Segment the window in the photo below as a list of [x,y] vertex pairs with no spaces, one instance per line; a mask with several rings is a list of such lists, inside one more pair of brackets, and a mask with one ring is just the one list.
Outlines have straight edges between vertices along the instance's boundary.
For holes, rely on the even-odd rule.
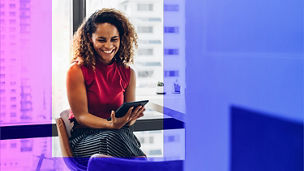
[[167,55],[178,55],[179,53],[179,49],[164,49],[164,54]]
[[10,19],[9,22],[9,24],[16,24],[16,20],[14,19]]
[[153,26],[138,26],[137,28],[137,32],[140,33],[153,33]]
[[164,7],[164,11],[168,12],[172,11],[177,12],[175,11],[179,11],[179,5],[177,4],[165,4]]
[[11,112],[10,115],[10,117],[16,117],[17,116],[16,112]]
[[165,71],[164,73],[165,77],[178,77],[179,75],[179,71],[175,70],[168,70],[170,71]]
[[178,33],[179,31],[179,27],[171,27],[167,26],[164,28],[164,32],[167,33]]
[[53,122],[55,122],[54,119],[59,116],[60,112],[66,109],[69,109],[69,105],[67,100],[66,87],[66,72],[69,67],[72,54],[71,49],[71,45],[73,33],[72,16],[72,1],[52,0],[52,43],[53,41],[52,48],[52,107],[52,114]]
[[[63,110],[69,108],[68,102],[66,97],[65,74],[70,62],[71,56],[70,48],[72,39],[72,1],[52,0],[52,17],[53,21],[52,26],[52,73],[53,77],[52,81],[52,92],[48,92],[43,86],[44,80],[40,78],[41,83],[41,87],[33,87],[35,80],[19,77],[18,73],[12,77],[9,72],[2,76],[6,84],[4,88],[0,90],[1,94],[5,92],[8,97],[4,105],[1,103],[1,109],[8,109],[1,112],[1,122],[5,121],[9,124],[31,124],[36,123],[40,124],[51,117],[48,115],[52,110],[53,120]],[[149,1],[141,0],[140,2],[119,0],[108,1],[92,0],[86,0],[87,7],[90,7],[89,3],[94,2],[94,8],[106,7],[101,3],[108,3],[112,7],[120,9],[126,9],[127,14],[133,23],[142,42],[139,44],[145,44],[144,47],[140,46],[135,57],[137,63],[133,66],[137,74],[137,98],[147,98],[145,93],[149,93],[150,98],[162,104],[162,96],[156,96],[155,89],[158,81],[163,81],[163,57],[164,53],[163,44],[163,1]],[[9,5],[10,11],[1,12],[0,15],[8,15],[14,18],[4,22],[11,24],[8,26],[1,26],[2,32],[5,28],[13,33],[17,32],[21,34],[12,35],[8,34],[6,37],[10,36],[10,40],[5,45],[19,48],[20,40],[24,45],[20,49],[27,49],[31,38],[29,34],[33,32],[32,22],[37,18],[32,16],[32,1],[28,0],[15,0],[16,4]],[[36,160],[45,153],[48,153],[49,143],[50,138],[36,139],[17,140],[9,141],[6,144],[19,152],[24,152],[24,158],[28,158],[32,161]],[[156,131],[153,136],[149,133],[138,138],[151,145],[145,152],[151,156],[161,155],[163,151],[162,145],[163,141],[163,131]],[[19,65],[21,62],[17,54],[12,56],[12,48],[2,53],[11,56],[6,58],[1,58],[1,62],[5,62],[4,66]],[[10,164],[12,169],[16,166],[22,168],[24,163],[17,161],[12,164],[7,160],[2,159],[1,163]],[[65,170],[55,165],[43,170]],[[27,73],[22,70],[22,76],[26,76],[35,72],[30,68],[26,68],[32,72]],[[51,93],[53,102],[49,99]],[[147,113],[153,113],[153,111],[147,111]],[[148,10],[149,16],[145,15]],[[25,53],[26,56],[32,53]],[[0,147],[4,143],[2,140]],[[91,8],[89,11],[96,10]],[[19,69],[24,67],[18,66]],[[58,150],[60,148],[52,148]],[[32,169],[32,166],[27,167]],[[87,16],[91,14],[87,13]],[[36,114],[37,110],[39,114]],[[30,156],[25,154],[31,154]]]
[[9,16],[13,17],[16,16],[16,12],[9,12]]
[[147,70],[143,71],[138,71],[138,77],[141,78],[148,78],[153,76],[154,71],[152,70]]
[[137,3],[137,10],[140,11],[153,11],[153,4],[143,4],[139,3],[138,5]]
[[138,51],[138,55],[143,56],[152,56],[153,54],[153,49],[152,48],[148,48],[146,49],[139,49]]
[[16,4],[9,4],[9,7],[12,8],[16,8]]

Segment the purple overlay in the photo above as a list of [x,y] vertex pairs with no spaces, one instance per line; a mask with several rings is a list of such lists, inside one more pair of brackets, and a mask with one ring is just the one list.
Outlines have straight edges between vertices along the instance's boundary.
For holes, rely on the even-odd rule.
[[[0,110],[0,135],[1,139],[0,144],[0,170],[68,170],[62,157],[53,157],[52,150],[53,147],[52,140],[58,141],[57,137],[50,136],[56,136],[52,129],[52,0],[0,0]],[[163,132],[164,136],[164,154],[163,158],[150,158],[151,161],[169,160],[173,159],[171,154],[184,158],[185,149],[184,146],[185,139],[184,132],[185,105],[184,101],[185,87],[184,43],[185,39],[184,20],[177,24],[175,21],[177,17],[184,17],[184,4],[180,2],[176,3],[165,3],[164,8],[165,15],[164,22],[164,32],[168,35],[164,37],[164,43],[168,48],[164,48],[164,83],[168,90],[164,96],[164,113],[170,113],[175,120],[164,120]],[[173,114],[169,109],[177,110]],[[183,145],[174,146],[175,142]],[[151,153],[161,153],[158,151],[152,151]],[[158,41],[150,41],[153,43],[158,43]],[[175,47],[169,48],[173,43]],[[179,60],[173,59],[178,56]],[[171,128],[181,128],[175,130]],[[172,36],[178,36],[173,39]],[[172,68],[172,65],[178,67]]]
[[[0,123],[1,127],[6,126],[19,125],[48,124],[52,124],[51,111],[51,99],[52,88],[51,84],[52,78],[51,72],[52,62],[52,7],[51,0],[39,1],[41,0],[22,0],[14,1],[0,0],[0,53],[0,102],[1,106],[0,115]],[[1,140],[0,145],[0,170],[30,170],[37,168],[42,158],[51,158],[51,151],[52,145],[51,137],[43,138],[22,138],[20,139]],[[56,165],[45,162],[41,164],[46,168],[51,168]],[[38,129],[34,129],[32,134],[38,134],[43,130]],[[16,132],[11,132],[13,136]]]

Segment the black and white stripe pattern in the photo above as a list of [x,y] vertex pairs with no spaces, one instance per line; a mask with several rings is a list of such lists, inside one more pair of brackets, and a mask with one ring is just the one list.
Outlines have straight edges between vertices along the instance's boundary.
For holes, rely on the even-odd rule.
[[126,126],[118,130],[99,129],[81,128],[77,128],[72,130],[72,137],[70,138],[70,142],[74,157],[78,158],[78,160],[81,164],[86,165],[88,161],[88,158],[94,154],[103,154],[116,157],[133,158],[131,157],[146,156],[140,149],[140,143],[134,134],[130,127]]

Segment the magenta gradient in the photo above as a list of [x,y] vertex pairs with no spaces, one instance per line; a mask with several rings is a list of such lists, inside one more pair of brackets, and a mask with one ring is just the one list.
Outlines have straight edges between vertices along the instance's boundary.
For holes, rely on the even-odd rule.
[[[10,125],[44,123],[52,123],[51,109],[52,89],[52,0],[19,0],[13,1],[1,0],[0,14],[1,28],[0,46],[1,54],[1,68],[0,72],[1,76],[1,104],[0,125]],[[10,140],[1,140],[0,145],[0,170],[34,170],[38,167],[49,169],[57,169],[61,167],[56,160],[52,160],[52,140],[50,136],[47,138],[37,138]],[[38,160],[43,158],[41,166]]]

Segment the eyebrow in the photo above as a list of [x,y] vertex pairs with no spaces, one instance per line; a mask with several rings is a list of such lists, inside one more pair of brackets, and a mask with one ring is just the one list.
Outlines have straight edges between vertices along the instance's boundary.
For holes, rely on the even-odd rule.
[[[105,37],[99,36],[101,37],[97,37],[100,39],[107,39]],[[119,38],[119,36],[115,36],[111,37],[111,39],[115,38]]]

